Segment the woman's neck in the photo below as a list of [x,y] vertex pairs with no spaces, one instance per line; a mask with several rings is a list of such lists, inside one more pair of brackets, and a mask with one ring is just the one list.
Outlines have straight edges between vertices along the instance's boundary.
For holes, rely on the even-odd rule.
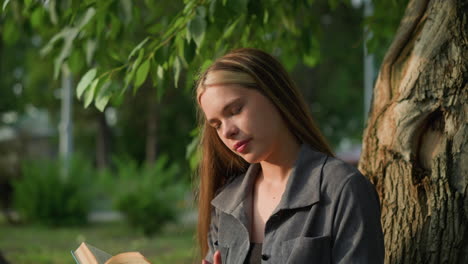
[[265,160],[260,162],[262,170],[261,174],[264,179],[263,180],[267,182],[274,182],[278,183],[282,182],[286,182],[298,156],[300,148],[300,144],[295,137],[292,137],[288,140],[282,140],[281,145],[276,146],[273,150],[269,157]]

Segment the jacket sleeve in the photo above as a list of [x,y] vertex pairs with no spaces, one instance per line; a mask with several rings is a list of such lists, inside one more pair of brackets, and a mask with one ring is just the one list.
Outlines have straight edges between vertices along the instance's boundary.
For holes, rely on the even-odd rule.
[[217,248],[218,242],[218,219],[216,211],[215,207],[214,209],[213,207],[212,211],[209,231],[207,235],[208,249],[208,251],[204,259],[209,262],[213,264],[213,256]]
[[380,219],[380,205],[378,196],[373,185],[360,173],[356,172],[351,175],[343,185],[342,189],[338,196],[333,223],[332,263],[384,263],[384,242],[382,229]]

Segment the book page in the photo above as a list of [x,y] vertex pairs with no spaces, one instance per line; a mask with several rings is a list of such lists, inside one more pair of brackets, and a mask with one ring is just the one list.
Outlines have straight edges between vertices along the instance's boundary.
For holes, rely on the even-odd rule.
[[113,256],[110,254],[91,245],[87,244],[86,245],[94,256],[99,264],[103,264]]
[[78,264],[151,264],[141,253],[137,252],[129,252],[117,254],[115,257],[106,252],[84,242],[73,252],[72,250],[72,255],[77,263]]
[[111,255],[95,247],[85,243],[86,242],[82,242],[80,245],[74,252],[72,250],[72,255],[74,258],[77,264],[104,264],[108,259],[112,257]]
[[94,256],[85,243],[81,243],[79,247],[75,250],[73,254],[72,254],[78,264],[99,264]]
[[114,256],[105,263],[106,264],[150,264],[150,263],[141,253],[137,252],[127,252],[125,253],[121,253]]

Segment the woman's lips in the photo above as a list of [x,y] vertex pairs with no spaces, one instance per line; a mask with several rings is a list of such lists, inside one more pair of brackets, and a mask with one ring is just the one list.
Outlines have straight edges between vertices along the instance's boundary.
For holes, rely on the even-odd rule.
[[248,140],[241,141],[235,144],[234,146],[234,150],[237,152],[242,153],[246,148],[248,144],[251,140],[252,139],[248,139]]

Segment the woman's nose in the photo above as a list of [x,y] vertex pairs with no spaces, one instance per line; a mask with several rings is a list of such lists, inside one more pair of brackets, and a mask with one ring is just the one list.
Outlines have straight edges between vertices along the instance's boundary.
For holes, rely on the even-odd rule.
[[239,131],[236,125],[235,125],[231,122],[227,122],[224,124],[223,135],[224,137],[230,139],[232,139],[236,134],[237,136],[238,131]]

